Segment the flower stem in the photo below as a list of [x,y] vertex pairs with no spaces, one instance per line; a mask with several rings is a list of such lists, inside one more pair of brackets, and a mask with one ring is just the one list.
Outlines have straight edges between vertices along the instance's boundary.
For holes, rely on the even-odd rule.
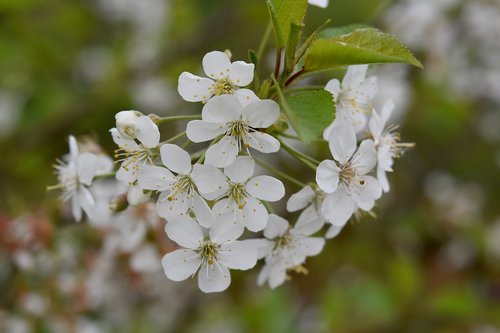
[[159,124],[172,121],[191,120],[197,119],[201,119],[201,115],[180,115],[178,116],[171,116],[158,118],[157,123],[158,124]]
[[186,135],[186,131],[184,131],[180,133],[163,142],[162,143],[162,144],[169,143],[173,142],[182,137]]
[[267,26],[264,34],[259,46],[257,53],[257,58],[259,61],[260,62],[262,58],[267,45],[272,31],[272,26],[270,21]]
[[305,164],[309,164],[312,165],[315,170],[317,166],[320,162],[313,158],[299,151],[285,143],[284,141],[278,138],[277,138],[283,148],[292,156],[301,160],[308,163]]
[[280,177],[298,186],[299,187],[303,187],[307,185],[305,184],[293,177],[259,160],[255,158],[253,158],[257,164],[269,171],[274,173]]
[[115,177],[115,172],[112,172],[110,173],[98,175],[97,174],[94,178],[95,180],[100,179],[104,179],[108,178]]
[[292,82],[299,78],[305,71],[303,67],[302,69],[297,72],[294,74],[286,81],[285,86],[285,87],[289,86]]

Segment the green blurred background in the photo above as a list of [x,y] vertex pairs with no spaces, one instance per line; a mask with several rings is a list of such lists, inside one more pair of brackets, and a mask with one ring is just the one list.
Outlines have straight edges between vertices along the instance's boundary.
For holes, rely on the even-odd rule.
[[[424,0],[410,1],[332,0],[327,10],[310,6],[306,22],[308,32],[331,17],[333,27],[360,22],[390,31],[405,41],[426,66],[423,71],[398,65],[374,66],[371,73],[378,76],[383,96],[395,98],[403,141],[417,144],[398,161],[390,178],[392,189],[376,206],[377,219],[367,217],[348,225],[338,237],[328,242],[322,254],[307,260],[308,275],[294,275],[292,280],[276,290],[255,286],[257,271],[234,273],[231,288],[221,295],[205,295],[195,290],[194,282],[172,283],[160,274],[153,284],[137,284],[125,267],[122,272],[129,280],[110,306],[78,307],[78,298],[56,298],[51,290],[58,282],[48,273],[25,274],[13,264],[8,238],[1,236],[0,321],[8,332],[325,332],[451,332],[500,333],[500,51],[500,3],[496,1]],[[44,189],[56,181],[52,167],[54,160],[67,152],[67,135],[91,135],[110,153],[115,149],[107,130],[114,126],[114,114],[121,110],[134,109],[162,115],[199,112],[200,105],[183,102],[176,92],[177,78],[182,71],[199,72],[201,57],[209,51],[231,49],[234,59],[247,60],[247,50],[257,48],[268,21],[265,1],[221,0],[82,0],[70,1],[0,0],[0,227],[20,218],[41,221],[47,236],[42,249],[57,257],[60,242],[75,243],[76,259],[72,263],[80,281],[86,279],[85,263],[100,247],[100,238],[87,226],[61,217],[57,195]],[[27,310],[20,299],[30,290],[45,298],[44,313]],[[306,170],[284,158],[280,166],[298,175],[306,174]],[[325,75],[314,79],[317,84],[325,84],[331,77]],[[58,320],[77,323],[61,330]],[[119,316],[108,308],[126,308]],[[177,129],[169,126],[162,128],[164,134]],[[26,324],[11,325],[13,318]],[[289,194],[298,189],[287,188]]]

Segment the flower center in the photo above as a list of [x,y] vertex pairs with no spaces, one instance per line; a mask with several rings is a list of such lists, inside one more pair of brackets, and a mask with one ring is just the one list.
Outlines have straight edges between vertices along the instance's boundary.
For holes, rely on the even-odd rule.
[[211,242],[211,241],[207,240],[199,247],[198,251],[200,255],[202,258],[202,260],[210,265],[212,265],[214,262],[219,260],[218,250],[220,249],[220,245]]
[[246,200],[247,194],[244,187],[244,184],[236,183],[230,183],[230,188],[228,193],[228,197],[237,204],[239,209],[243,209],[246,203]]
[[339,176],[340,182],[346,184],[350,183],[352,179],[356,176],[356,174],[355,170],[349,162],[341,167],[340,175]]
[[276,239],[275,248],[278,249],[282,249],[287,247],[292,243],[293,239],[291,235],[288,232],[283,235],[279,237]]
[[63,192],[61,196],[63,200],[67,200],[73,196],[77,189],[80,184],[78,176],[76,172],[76,166],[71,162],[67,164],[59,160],[57,165],[55,165],[57,175],[59,183],[56,185],[47,187],[48,190],[52,190],[61,189]]
[[232,136],[238,140],[238,146],[241,150],[241,147],[248,148],[249,146],[248,142],[247,141],[246,136],[250,131],[254,131],[249,125],[247,121],[243,120],[238,120],[236,121],[230,122],[226,124],[228,126],[228,130],[226,131],[226,135],[231,136]]
[[183,193],[184,192],[188,192],[192,189],[193,185],[193,181],[189,175],[178,175],[175,182],[172,186],[172,192],[167,198],[167,200],[172,201],[174,197],[175,194],[179,192]]
[[233,94],[235,91],[231,82],[229,79],[223,79],[217,81],[212,85],[211,90],[212,94],[216,96],[218,96],[226,94]]

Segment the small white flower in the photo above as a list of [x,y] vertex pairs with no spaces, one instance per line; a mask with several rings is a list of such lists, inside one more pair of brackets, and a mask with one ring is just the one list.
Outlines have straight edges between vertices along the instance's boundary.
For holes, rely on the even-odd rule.
[[198,193],[205,194],[213,192],[217,190],[219,185],[225,178],[221,171],[212,166],[199,164],[191,165],[191,159],[188,153],[178,146],[171,144],[163,144],[160,149],[160,154],[162,162],[165,167],[145,165],[139,172],[138,179],[139,187],[148,190],[153,190],[161,192],[157,202],[157,211],[160,216],[166,219],[185,214],[191,208],[202,225],[206,227],[210,226],[213,220],[210,209],[205,201]]
[[263,285],[266,281],[272,289],[282,284],[285,280],[287,275],[287,271],[303,264],[307,257],[319,254],[324,246],[325,240],[319,237],[309,237],[318,231],[324,225],[323,218],[318,215],[312,207],[308,207],[299,217],[295,226],[290,229],[288,221],[274,214],[270,214],[268,224],[264,231],[264,236],[271,241],[269,247],[269,252],[265,259],[265,264],[258,277],[257,285]]
[[51,189],[59,188],[63,191],[61,199],[67,201],[71,200],[72,213],[76,221],[80,221],[82,217],[82,210],[88,215],[92,215],[92,210],[95,204],[94,200],[88,189],[90,187],[95,176],[99,174],[99,156],[88,152],[80,153],[78,147],[78,143],[74,137],[70,135],[69,140],[70,153],[65,157],[63,161],[59,160],[55,167],[59,183],[55,186],[48,188]]
[[142,115],[135,118],[136,114],[132,111],[125,111],[125,113],[120,113],[116,115],[117,127],[110,130],[114,141],[119,147],[116,151],[115,157],[122,162],[120,167],[116,174],[116,179],[128,186],[128,200],[130,204],[136,204],[143,201],[144,195],[141,189],[137,187],[137,179],[139,170],[147,164],[152,164],[154,158],[157,154],[157,148],[159,144],[160,136],[158,126],[152,121],[150,117]]
[[380,116],[374,109],[372,115],[372,116],[369,122],[369,128],[374,140],[377,151],[377,178],[381,185],[384,192],[387,192],[391,189],[387,177],[386,172],[391,172],[393,171],[392,167],[394,162],[394,158],[398,158],[401,154],[404,148],[412,147],[414,145],[407,143],[399,143],[400,137],[398,132],[393,132],[398,126],[390,126],[386,128],[387,122],[394,108],[394,104],[392,100],[389,100],[383,105]]
[[314,5],[319,7],[324,8],[328,7],[329,1],[330,0],[308,0],[308,2],[310,5]]
[[333,129],[329,142],[329,148],[335,160],[323,160],[317,168],[316,181],[320,188],[327,193],[322,206],[322,215],[326,217],[330,223],[336,226],[343,226],[358,207],[368,212],[374,205],[375,200],[381,196],[382,192],[381,186],[375,178],[367,175],[375,166],[377,159],[377,155],[373,140],[363,140],[356,152],[356,135],[351,125],[343,124]]
[[[326,193],[318,188],[314,189],[309,185],[307,185],[299,191],[291,195],[287,202],[287,211],[291,212],[295,212],[304,209],[313,209],[316,214],[321,217],[324,223],[328,220],[322,214],[322,209],[321,209]],[[340,232],[344,226],[338,226],[330,225],[330,226],[325,235],[325,238],[331,239],[337,236]]]
[[242,148],[253,148],[264,153],[272,153],[278,151],[280,146],[279,141],[269,134],[258,131],[259,128],[267,128],[276,122],[279,116],[279,107],[277,103],[271,100],[259,100],[243,106],[235,96],[226,95],[213,98],[204,105],[202,112],[202,120],[194,120],[188,123],[186,132],[189,139],[194,142],[203,142],[211,140],[221,135],[224,135],[218,142],[208,148],[206,155],[206,163],[218,167],[224,167],[232,163]]
[[180,75],[178,83],[178,92],[184,100],[191,102],[207,102],[212,96],[229,95],[235,95],[240,101],[243,106],[259,99],[250,89],[240,89],[240,87],[244,87],[252,82],[254,73],[254,65],[246,63],[241,61],[231,62],[229,57],[226,53],[218,51],[213,51],[206,54],[203,59],[203,68],[208,78],[199,77],[188,72],[184,72]]
[[218,216],[230,213],[233,218],[233,223],[243,228],[245,226],[251,231],[256,232],[264,229],[267,223],[268,217],[268,212],[260,200],[272,202],[280,200],[284,196],[285,192],[283,183],[277,179],[269,176],[264,175],[251,178],[254,172],[255,166],[255,162],[251,157],[245,156],[238,156],[232,164],[223,169],[227,178],[217,185],[219,189],[215,192],[207,195],[208,199],[224,198],[216,203],[213,208],[214,213]]
[[324,88],[333,94],[336,104],[336,116],[334,122],[326,128],[323,134],[323,139],[328,140],[333,126],[337,125],[341,122],[347,122],[351,124],[357,134],[365,128],[367,121],[367,116],[371,111],[372,107],[371,102],[377,92],[376,77],[365,78],[368,67],[368,65],[358,65],[349,67],[342,81],[342,85],[337,79],[330,80]]
[[248,270],[255,266],[257,259],[257,251],[253,242],[236,240],[241,236],[242,230],[231,223],[230,216],[222,216],[208,231],[200,226],[195,220],[188,216],[183,216],[168,222],[165,227],[168,237],[184,248],[166,254],[162,259],[162,263],[166,276],[172,281],[181,281],[193,276],[198,270],[198,286],[204,293],[225,291],[231,282],[229,269]]

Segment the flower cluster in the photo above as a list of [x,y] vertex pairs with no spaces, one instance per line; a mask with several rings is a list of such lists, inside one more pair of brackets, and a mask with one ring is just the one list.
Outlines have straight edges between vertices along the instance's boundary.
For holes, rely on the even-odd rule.
[[[82,208],[92,224],[100,227],[111,225],[114,232],[106,246],[132,252],[131,264],[139,270],[155,269],[156,249],[141,244],[147,225],[136,222],[127,208],[156,200],[156,214],[167,221],[164,232],[180,248],[166,254],[161,261],[166,277],[178,282],[198,274],[198,287],[205,292],[221,292],[230,286],[230,269],[245,270],[252,269],[261,258],[265,263],[258,277],[258,285],[268,283],[271,288],[281,285],[291,272],[308,272],[304,266],[306,258],[320,253],[326,240],[335,237],[351,217],[361,211],[371,212],[376,202],[390,188],[386,172],[391,172],[394,161],[408,145],[401,143],[395,126],[387,126],[394,104],[389,99],[379,112],[373,108],[372,102],[377,92],[376,77],[366,77],[367,65],[350,66],[342,81],[331,79],[324,89],[331,93],[337,109],[335,120],[324,129],[323,138],[327,141],[332,157],[319,162],[293,149],[283,149],[315,169],[315,180],[290,197],[286,206],[289,212],[301,211],[295,225],[274,213],[269,203],[280,201],[285,195],[285,187],[280,180],[269,175],[255,175],[256,161],[266,168],[265,163],[257,159],[260,153],[270,154],[280,152],[284,142],[280,132],[272,128],[281,115],[280,105],[272,99],[260,99],[252,90],[244,88],[253,81],[254,65],[241,61],[231,62],[229,52],[212,51],[203,58],[203,67],[208,79],[185,72],[179,76],[178,92],[188,102],[202,102],[201,115],[165,117],[149,116],[136,111],[121,111],[116,116],[116,127],[109,130],[116,145],[115,159],[120,165],[116,173],[115,190],[109,195],[99,196],[94,177],[112,172],[109,159],[105,155],[79,151],[77,140],[70,136],[70,154],[56,166],[64,200],[71,199],[73,216],[80,221]],[[165,121],[190,119],[184,132],[162,142],[158,125]],[[208,143],[200,151],[190,152],[174,143],[186,135],[188,140],[182,146],[187,147],[191,143]],[[298,185],[303,183],[268,165],[269,170]],[[124,208],[128,211],[116,228],[112,221]],[[330,225],[323,237],[316,235],[326,224]],[[258,236],[243,239],[246,230]],[[100,199],[105,202],[104,216]],[[92,193],[97,193],[97,203]]]

